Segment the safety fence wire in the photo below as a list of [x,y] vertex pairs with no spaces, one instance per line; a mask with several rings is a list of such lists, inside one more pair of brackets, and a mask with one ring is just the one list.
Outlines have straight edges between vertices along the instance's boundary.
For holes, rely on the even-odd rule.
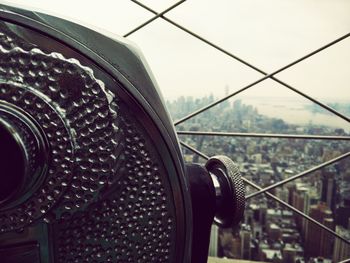
[[138,27],[137,27],[124,36],[130,35],[130,32],[135,33],[145,25],[150,23],[158,18],[161,18],[166,21],[187,33],[212,47],[256,71],[264,75],[264,77],[246,86],[241,89],[222,98],[184,117],[179,120],[174,122],[174,125],[177,125],[207,110],[236,95],[249,88],[250,88],[267,79],[271,79],[280,84],[309,100],[320,106],[326,110],[347,121],[350,122],[350,118],[342,114],[329,106],[310,96],[306,94],[286,83],[273,76],[278,74],[295,65],[336,44],[342,41],[350,36],[350,32],[313,51],[302,57],[271,73],[268,73],[262,70],[250,63],[243,59],[242,59],[221,47],[211,42],[207,39],[201,36],[182,26],[170,19],[163,15],[186,1],[182,1],[178,2],[164,11],[159,13],[147,6],[136,0],[130,0],[133,2],[142,7],[152,13],[156,15],[155,16]]
[[[263,193],[267,195],[270,198],[276,201],[282,205],[286,207],[316,225],[320,227],[326,231],[332,234],[346,243],[350,245],[350,240],[345,239],[345,238],[338,234],[334,231],[320,223],[314,219],[287,203],[282,200],[269,192],[263,191]],[[180,144],[184,147],[197,154],[206,160],[209,160],[210,157],[201,152],[189,145],[181,141]],[[242,176],[242,180],[247,184],[255,188],[259,191],[263,190],[264,189],[249,180],[243,177]]]
[[204,38],[184,27],[164,16],[167,13],[180,5],[187,0],[180,1],[163,11],[159,13],[147,6],[136,0],[130,0],[147,10],[156,15],[128,33],[123,36],[126,37],[132,34],[143,28],[143,27],[159,18],[161,18],[200,40],[205,43],[247,66],[266,76],[259,79],[235,92],[232,93],[186,116],[177,121],[173,122],[175,126],[207,110],[236,95],[247,89],[248,89],[267,79],[271,79],[288,88],[298,94],[320,106],[324,109],[347,121],[350,124],[350,118],[342,114],[331,107],[310,96],[306,94],[286,83],[273,76],[295,65],[336,44],[350,36],[350,32],[319,48],[275,71],[271,73],[267,73],[264,71],[254,66],[250,63],[244,60]]
[[[286,65],[271,73],[268,73],[239,57],[183,26],[164,16],[164,15],[182,4],[187,0],[182,0],[177,2],[168,8],[161,12],[157,12],[148,6],[136,0],[130,0],[141,7],[155,15],[155,16],[140,25],[123,36],[127,37],[142,29],[147,25],[160,18],[222,53],[258,72],[265,76],[230,94],[203,107],[174,122],[175,126],[180,124],[217,105],[246,90],[267,79],[271,79],[307,99],[318,105],[337,116],[350,123],[350,118],[344,115],[331,107],[312,97],[304,93],[274,76],[286,70],[324,50],[344,40],[350,36],[350,32],[309,53],[302,57]],[[257,185],[243,177],[244,182],[258,190],[245,198],[249,199],[260,194],[264,194],[296,213],[350,245],[350,241],[344,238],[335,232],[299,210],[275,196],[268,191],[291,181],[302,177],[348,157],[350,156],[350,151],[337,157],[309,169],[296,175],[264,188]],[[189,131],[178,131],[179,135],[229,136],[248,137],[277,138],[307,139],[328,140],[350,140],[349,136],[334,136],[312,135],[282,134],[239,133],[207,132],[200,131],[195,132]],[[181,141],[182,146],[188,149],[206,160],[210,157]],[[345,260],[344,262],[349,262],[349,260]]]

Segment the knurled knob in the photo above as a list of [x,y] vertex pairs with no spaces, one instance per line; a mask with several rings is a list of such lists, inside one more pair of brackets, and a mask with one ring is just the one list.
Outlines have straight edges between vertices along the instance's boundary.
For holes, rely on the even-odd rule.
[[214,219],[217,225],[224,227],[228,227],[236,225],[242,220],[245,208],[245,189],[238,166],[229,158],[226,156],[219,155],[210,158],[205,165],[212,177],[216,182],[214,185],[217,196],[217,203],[216,214]]

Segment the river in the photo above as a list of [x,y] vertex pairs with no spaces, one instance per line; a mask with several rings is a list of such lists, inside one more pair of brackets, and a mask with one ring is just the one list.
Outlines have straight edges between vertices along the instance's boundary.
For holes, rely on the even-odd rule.
[[[331,113],[325,112],[316,113],[312,111],[310,107],[314,103],[307,101],[294,98],[275,98],[253,97],[243,97],[241,99],[244,104],[253,106],[258,109],[259,114],[265,115],[269,117],[282,118],[286,123],[297,124],[309,124],[322,125],[329,126],[335,128],[343,128],[345,131],[350,132],[350,124],[346,121],[339,117]],[[341,103],[346,103],[350,104],[350,101],[348,102],[341,101]],[[345,116],[347,115],[343,113]]]

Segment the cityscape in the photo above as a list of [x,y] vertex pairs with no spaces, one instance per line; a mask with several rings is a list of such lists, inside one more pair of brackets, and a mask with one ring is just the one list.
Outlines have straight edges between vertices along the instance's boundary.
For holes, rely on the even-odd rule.
[[[268,262],[338,262],[350,258],[350,246],[343,241],[264,194],[260,194],[247,200],[244,220],[240,226],[230,229],[218,229],[213,226],[210,252],[212,256]],[[225,137],[214,136],[180,135],[180,140],[192,146],[209,156],[220,154],[227,155],[239,165],[242,176],[260,186],[265,187],[300,173],[350,151],[350,146],[347,140],[328,140],[277,138]],[[350,240],[350,164],[347,158],[270,190],[270,193],[334,231],[345,239]],[[291,124],[282,119],[269,117],[261,114],[255,106],[244,104],[241,99],[232,102],[226,101],[177,126],[178,131],[195,131],[291,134],[350,136],[348,129],[333,127],[329,125],[313,124],[311,120],[305,124]],[[166,103],[172,117],[176,120],[214,101],[213,95],[199,99],[181,97],[174,101]],[[183,151],[186,162],[206,162],[198,156],[184,147]],[[350,110],[350,104],[333,104],[347,114]],[[307,106],[304,111],[320,112],[319,108]],[[247,195],[257,190],[246,186]]]

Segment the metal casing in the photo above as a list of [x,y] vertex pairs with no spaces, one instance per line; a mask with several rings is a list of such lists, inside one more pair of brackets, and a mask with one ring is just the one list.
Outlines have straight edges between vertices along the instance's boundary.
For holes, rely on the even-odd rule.
[[[63,68],[70,63],[69,58],[79,62],[72,67],[76,67],[76,74],[84,75],[96,82],[102,81],[107,91],[103,96],[107,97],[108,92],[113,93],[121,103],[121,119],[117,119],[125,131],[127,128],[129,119],[134,129],[130,138],[137,138],[141,132],[149,151],[157,160],[164,171],[163,176],[170,182],[167,197],[173,208],[173,213],[174,222],[170,222],[176,229],[171,240],[174,248],[166,258],[171,262],[189,262],[190,257],[192,220],[190,196],[181,153],[174,128],[165,107],[154,79],[140,51],[131,44],[120,38],[108,36],[74,23],[59,18],[6,6],[0,5],[0,19],[4,26],[22,40],[29,41],[30,45],[62,55],[58,58],[49,53],[40,54],[61,63]],[[57,213],[52,217],[39,216],[27,224],[23,224],[16,230],[35,225],[36,219],[44,224],[39,226],[48,235],[48,239],[44,241],[42,246],[50,251],[55,251],[57,244],[51,246],[52,240],[51,234],[58,230],[63,232],[59,224],[52,231],[48,225],[53,224],[61,219]],[[10,230],[0,234],[0,247],[9,246],[8,240],[15,239]],[[28,56],[38,56],[30,46],[28,50],[16,50]],[[0,76],[3,85],[7,85],[7,75]],[[53,110],[53,115],[59,119],[63,117],[57,110]],[[0,100],[8,100],[5,93],[0,93]],[[153,257],[157,255],[156,248],[149,247],[148,254],[154,249]],[[42,262],[51,262],[49,256],[45,259],[40,255]],[[113,190],[114,181],[106,191],[108,193]],[[102,204],[104,200],[96,198],[95,201]],[[54,210],[56,204],[52,204],[48,210]],[[84,221],[83,216],[74,224],[79,225],[80,220]],[[144,232],[146,235],[152,234],[152,230]],[[0,212],[0,216],[5,213],[7,208]],[[41,119],[36,116],[32,118],[37,118],[40,126]],[[5,50],[1,56],[6,59]],[[0,221],[0,225],[5,225],[4,221]],[[130,190],[124,193],[130,195]],[[38,235],[32,235],[33,240]],[[71,133],[67,127],[67,134]],[[91,69],[92,76],[88,75]],[[41,250],[41,255],[46,252]],[[14,89],[12,85],[9,90]],[[68,185],[73,182],[69,180]],[[64,196],[65,189],[61,195]],[[139,245],[143,247],[142,241]],[[59,262],[64,260],[63,256]],[[17,51],[12,48],[12,52]],[[160,232],[155,232],[160,236]]]

